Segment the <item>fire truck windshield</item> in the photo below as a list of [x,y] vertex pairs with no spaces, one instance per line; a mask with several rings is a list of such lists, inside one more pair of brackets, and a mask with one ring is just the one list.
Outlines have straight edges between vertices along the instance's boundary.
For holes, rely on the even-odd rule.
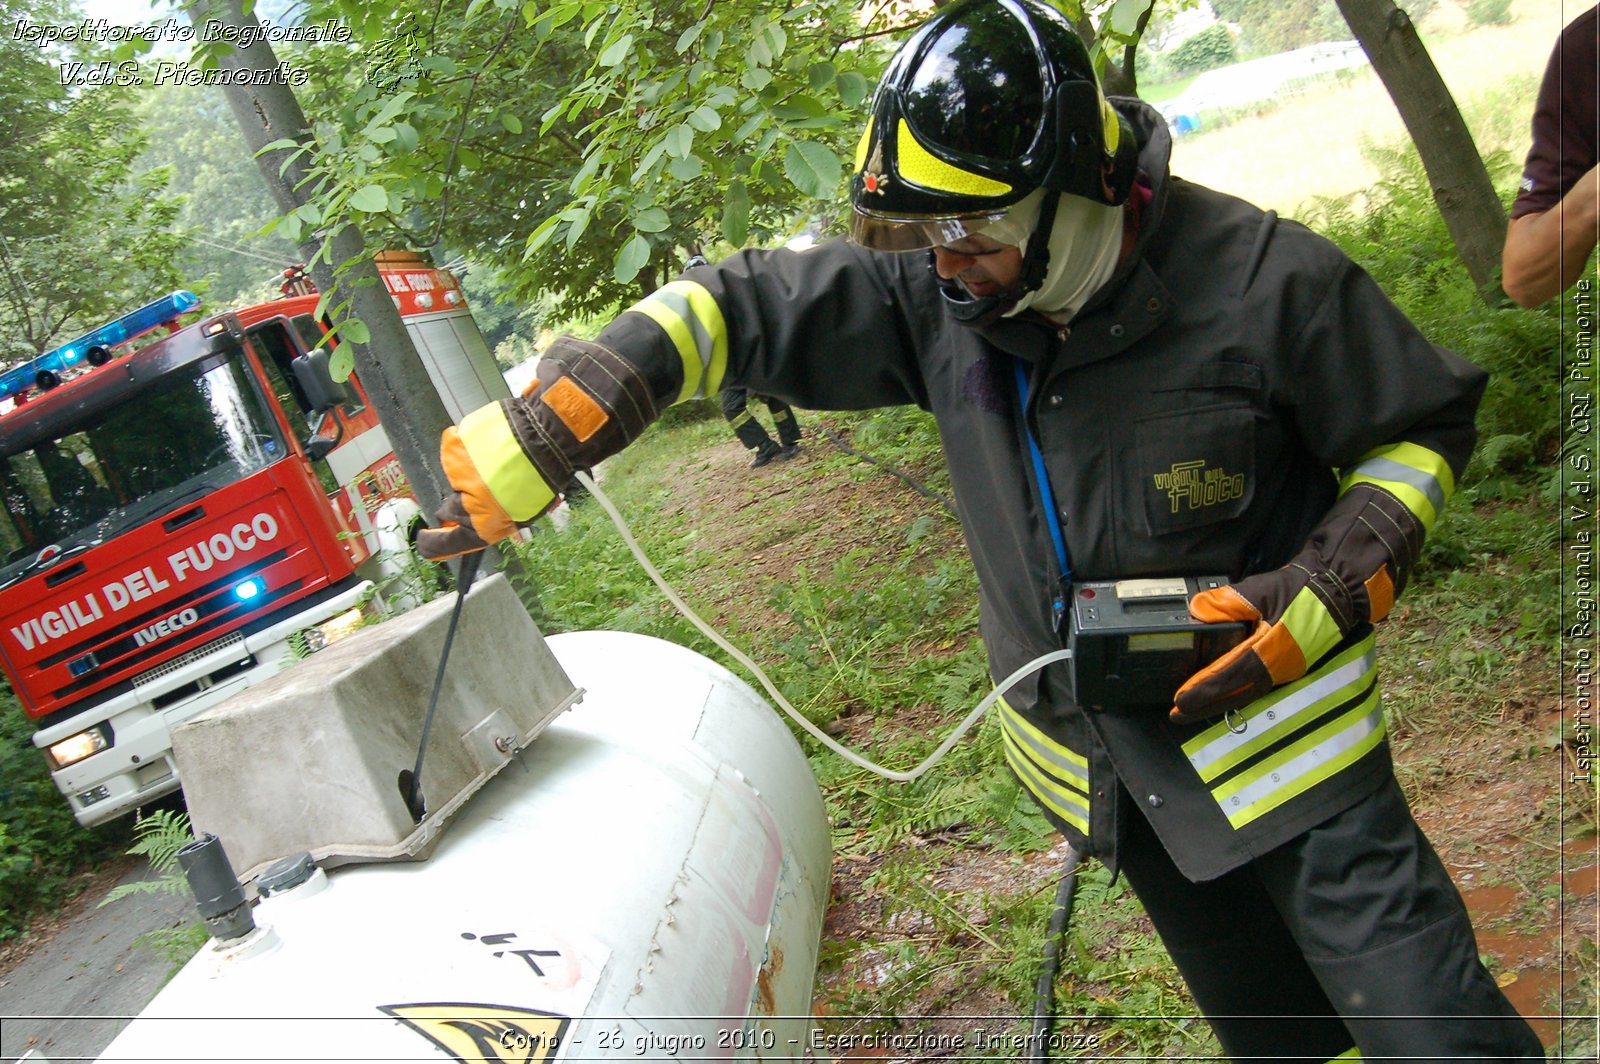
[[51,558],[39,553],[53,544],[64,555],[87,549],[127,529],[142,525],[291,453],[236,348],[167,373],[122,401],[63,420],[48,438],[32,440],[0,459],[0,489],[7,514],[0,528],[0,586],[17,579]]

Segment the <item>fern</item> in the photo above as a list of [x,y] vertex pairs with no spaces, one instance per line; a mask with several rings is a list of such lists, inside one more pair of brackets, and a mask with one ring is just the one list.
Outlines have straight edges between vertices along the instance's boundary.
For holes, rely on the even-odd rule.
[[177,851],[195,839],[187,813],[165,809],[159,809],[138,819],[134,829],[136,841],[126,852],[130,855],[147,857],[157,878],[122,884],[115,887],[99,905],[104,906],[123,897],[139,894],[162,893],[184,895],[189,888],[177,861]]

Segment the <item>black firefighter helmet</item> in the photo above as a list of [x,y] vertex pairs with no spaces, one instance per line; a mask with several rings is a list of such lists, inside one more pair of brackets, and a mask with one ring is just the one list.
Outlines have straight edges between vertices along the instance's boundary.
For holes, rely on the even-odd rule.
[[1045,188],[1116,206],[1125,200],[1134,175],[1137,154],[1132,129],[1103,96],[1084,45],[1062,14],[1039,0],[959,0],[930,19],[895,53],[875,93],[868,125],[858,148],[852,188],[853,238],[867,248],[892,252],[922,249],[972,236],[1036,189]]

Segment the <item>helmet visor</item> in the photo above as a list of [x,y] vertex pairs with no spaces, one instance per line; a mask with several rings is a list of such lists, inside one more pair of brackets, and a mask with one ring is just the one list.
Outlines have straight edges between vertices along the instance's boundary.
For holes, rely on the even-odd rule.
[[1006,211],[963,217],[918,217],[896,218],[863,212],[858,209],[852,217],[850,237],[853,241],[870,251],[901,252],[926,250],[933,247],[953,244],[966,238],[983,234],[1005,218]]

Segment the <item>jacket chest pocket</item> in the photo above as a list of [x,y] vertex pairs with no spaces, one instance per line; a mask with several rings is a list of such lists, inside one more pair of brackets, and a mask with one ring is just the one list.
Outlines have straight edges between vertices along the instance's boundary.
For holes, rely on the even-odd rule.
[[1145,416],[1134,423],[1136,513],[1142,508],[1148,534],[1158,537],[1235,518],[1249,507],[1256,487],[1256,415],[1249,402],[1225,402]]

